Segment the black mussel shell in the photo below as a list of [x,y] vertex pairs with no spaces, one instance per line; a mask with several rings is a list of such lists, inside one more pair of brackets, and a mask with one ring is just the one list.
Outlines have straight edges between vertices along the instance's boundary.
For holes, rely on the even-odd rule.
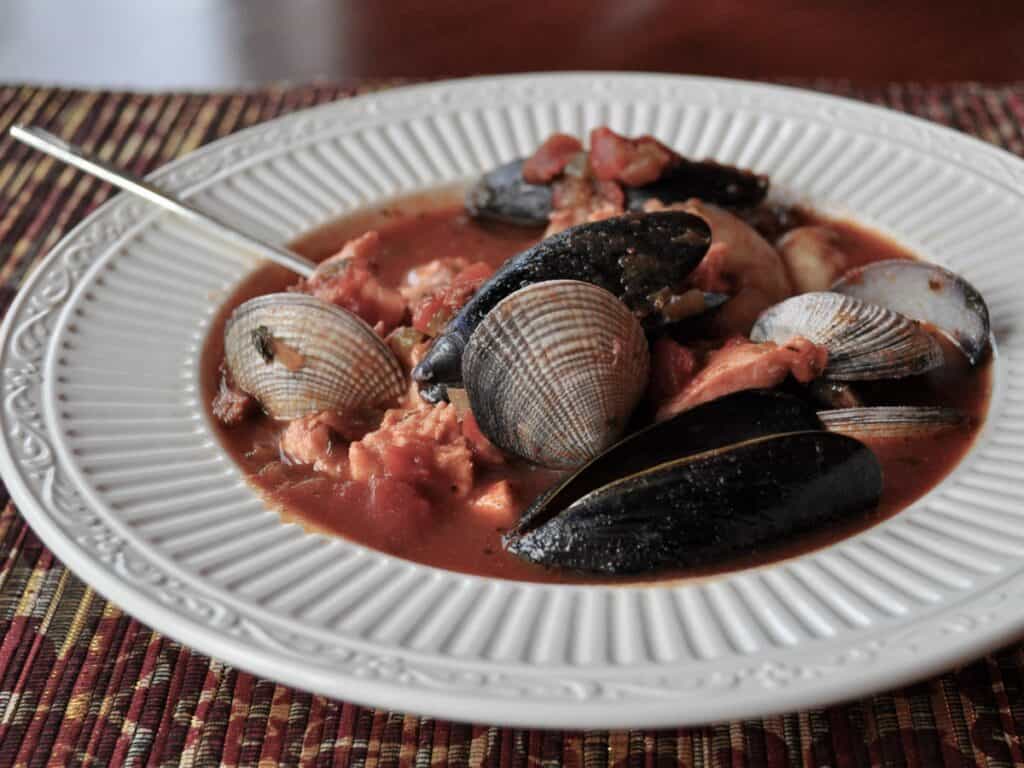
[[656,199],[667,205],[673,203],[698,198],[705,202],[728,208],[748,208],[760,204],[767,194],[769,187],[768,176],[758,175],[742,169],[709,161],[693,161],[682,159],[670,168],[657,181],[645,186],[626,189],[627,204],[630,209],[641,209],[647,200]]
[[523,226],[546,226],[553,207],[553,194],[551,186],[526,183],[522,177],[523,159],[518,159],[498,167],[482,176],[466,194],[465,209],[472,217],[493,219]]
[[830,432],[814,431],[759,438],[670,462],[618,480],[584,496],[549,521],[507,541],[508,551],[539,564],[590,573],[635,574],[669,568],[690,568],[710,565],[771,548],[795,537],[847,522],[875,508],[882,492],[882,472],[878,460],[866,446],[851,438]]
[[530,284],[551,280],[570,279],[592,283],[609,291],[643,317],[653,312],[648,298],[661,288],[679,286],[701,260],[710,245],[711,233],[707,223],[699,217],[678,210],[646,214],[634,213],[573,227],[546,239],[506,261],[449,323],[413,372],[413,379],[422,384],[458,384],[461,380],[461,357],[470,336],[483,317],[506,296]]
[[425,402],[433,404],[449,402],[448,385],[439,383],[420,386],[419,391],[420,398]]
[[797,397],[772,390],[745,390],[700,405],[629,435],[583,466],[531,505],[505,538],[511,539],[547,521],[587,494],[619,479],[674,460],[756,438],[778,434],[823,429],[814,407]]
[[[758,205],[766,196],[769,186],[768,178],[745,170],[711,161],[695,161],[679,158],[658,180],[645,186],[625,188],[626,205],[629,210],[642,210],[647,200],[656,199],[667,205],[695,198],[724,207],[744,209]],[[522,176],[523,159],[516,159],[482,175],[466,194],[465,208],[472,217],[492,219],[523,226],[545,226],[553,209],[553,194],[551,185],[526,183]]]

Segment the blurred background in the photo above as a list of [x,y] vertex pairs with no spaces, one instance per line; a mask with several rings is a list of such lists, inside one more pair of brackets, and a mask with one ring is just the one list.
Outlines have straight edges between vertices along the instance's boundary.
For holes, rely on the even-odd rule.
[[856,0],[708,0],[686,3],[675,0],[127,0],[0,0],[0,81],[97,87],[201,90],[316,79],[345,83],[358,79],[404,77],[426,78],[551,69],[624,69],[696,73],[745,78],[842,78],[863,86],[903,80],[932,81],[967,80],[1006,81],[1024,79],[1024,2],[983,0],[973,2]]

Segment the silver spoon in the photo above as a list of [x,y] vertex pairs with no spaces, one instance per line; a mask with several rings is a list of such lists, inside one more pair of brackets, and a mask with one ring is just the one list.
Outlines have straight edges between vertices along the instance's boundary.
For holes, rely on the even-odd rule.
[[305,278],[312,276],[316,266],[314,263],[289,250],[275,246],[245,233],[222,221],[163,191],[149,182],[100,159],[90,157],[81,149],[42,129],[32,126],[13,125],[9,130],[11,136],[28,145],[105,181],[119,188],[149,201],[189,221],[199,224],[233,245],[258,252],[261,256]]

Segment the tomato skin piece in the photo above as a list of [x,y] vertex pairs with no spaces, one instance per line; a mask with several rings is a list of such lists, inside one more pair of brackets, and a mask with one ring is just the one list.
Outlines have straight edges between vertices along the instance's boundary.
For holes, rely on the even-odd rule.
[[561,133],[556,133],[551,136],[536,150],[534,154],[525,160],[522,167],[523,180],[530,184],[545,184],[549,183],[561,174],[572,158],[584,148],[577,137]]

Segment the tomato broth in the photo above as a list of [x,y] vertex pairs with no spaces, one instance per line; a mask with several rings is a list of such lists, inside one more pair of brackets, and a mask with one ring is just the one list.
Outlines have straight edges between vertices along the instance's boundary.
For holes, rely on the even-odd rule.
[[[460,500],[434,504],[429,521],[405,519],[392,510],[384,520],[365,494],[356,494],[308,466],[279,461],[278,441],[283,425],[258,414],[230,428],[213,419],[220,440],[254,486],[280,511],[283,518],[314,530],[334,534],[419,563],[477,575],[529,581],[588,583],[624,580],[571,573],[527,563],[502,550],[501,537],[506,529],[470,512]],[[974,369],[950,343],[943,342],[946,365],[926,374],[901,381],[879,383],[866,388],[871,404],[942,405],[959,409],[969,416],[965,427],[922,440],[892,439],[869,441],[884,468],[884,491],[878,509],[853,523],[708,569],[660,572],[627,581],[663,580],[703,575],[765,563],[820,547],[882,521],[922,496],[952,470],[968,450],[985,415],[990,387],[990,361]],[[465,214],[455,192],[412,199],[336,221],[294,242],[293,249],[317,262],[338,251],[344,242],[374,228],[381,236],[380,278],[396,286],[410,269],[446,254],[466,253],[495,267],[540,239],[541,230],[475,221]],[[218,385],[225,321],[235,306],[256,295],[283,290],[297,279],[281,267],[269,265],[257,269],[234,290],[213,322],[204,351],[202,381],[204,400],[210,404]],[[895,242],[848,221],[830,221],[805,212],[802,219],[825,222],[839,233],[844,251],[851,255],[851,266],[887,259],[914,257]],[[508,479],[521,509],[563,475],[511,460],[502,466],[476,467],[475,483]],[[270,461],[275,471],[264,471]]]

